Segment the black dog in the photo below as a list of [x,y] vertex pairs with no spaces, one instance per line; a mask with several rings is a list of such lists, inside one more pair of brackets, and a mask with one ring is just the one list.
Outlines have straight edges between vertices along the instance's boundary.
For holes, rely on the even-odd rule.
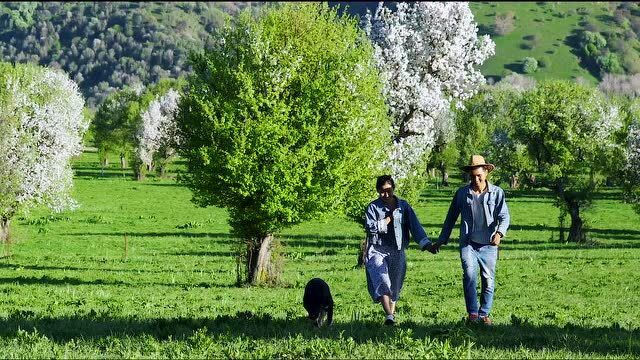
[[308,313],[308,318],[318,327],[322,326],[325,322],[325,314],[326,316],[326,324],[331,325],[333,321],[333,301],[328,284],[323,280],[319,278],[314,278],[306,284],[303,300],[303,304]]

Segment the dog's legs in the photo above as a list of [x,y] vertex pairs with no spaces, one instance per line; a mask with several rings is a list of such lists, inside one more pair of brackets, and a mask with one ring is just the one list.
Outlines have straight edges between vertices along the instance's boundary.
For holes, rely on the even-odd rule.
[[326,313],[326,312],[324,309],[320,310],[320,311],[316,320],[316,326],[320,327],[324,324]]

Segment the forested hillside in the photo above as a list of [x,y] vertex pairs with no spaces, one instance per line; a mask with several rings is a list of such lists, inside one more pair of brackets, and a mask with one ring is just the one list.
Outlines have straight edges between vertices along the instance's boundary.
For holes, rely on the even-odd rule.
[[210,33],[224,22],[225,18],[246,7],[258,6],[250,2],[169,2],[159,3],[137,2],[0,2],[0,60],[20,63],[29,62],[63,69],[76,81],[87,100],[87,106],[95,108],[111,91],[136,82],[145,84],[154,83],[165,77],[177,77],[185,70],[188,51],[193,48],[203,48],[210,40]]
[[[512,73],[526,74],[536,79],[579,79],[586,82],[595,83],[602,81],[605,74],[633,75],[640,72],[640,8],[638,2],[470,2],[469,5],[478,24],[479,33],[489,35],[496,44],[496,54],[485,62],[480,69],[487,78],[496,81]],[[349,9],[349,13],[363,17],[368,9],[374,13],[378,3],[373,1],[361,2],[344,2],[329,2]]]
[[[0,60],[20,63],[29,62],[64,69],[78,84],[90,107],[95,109],[110,92],[132,83],[152,84],[165,77],[177,77],[188,71],[187,58],[190,49],[203,49],[211,40],[211,33],[228,18],[244,8],[257,9],[263,2],[17,2],[0,2]],[[520,3],[498,2],[471,2],[470,6],[481,34],[489,34],[496,44],[496,54],[484,63],[481,70],[486,77],[496,81],[511,73],[525,73],[537,79],[552,78],[582,79],[592,83],[600,82],[606,74],[635,74],[640,72],[640,9],[635,2],[534,2]],[[361,16],[369,9],[375,12],[378,2],[334,2],[329,5],[349,6],[349,13]]]

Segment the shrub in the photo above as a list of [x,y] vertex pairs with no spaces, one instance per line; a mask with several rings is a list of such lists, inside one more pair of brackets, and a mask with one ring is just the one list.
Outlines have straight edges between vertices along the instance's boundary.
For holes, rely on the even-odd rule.
[[512,70],[508,69],[504,69],[502,72],[502,78],[504,78],[509,76],[511,75],[515,73]]
[[624,52],[622,58],[622,65],[628,74],[635,74],[640,73],[640,57],[638,53],[633,50],[629,50],[631,51]]
[[527,74],[530,74],[536,72],[538,68],[538,62],[535,58],[529,57],[525,57],[523,60],[523,72]]
[[596,33],[600,31],[599,26],[591,19],[587,19],[584,23],[583,28],[584,26],[585,30],[592,32],[596,32]]
[[602,73],[613,74],[623,74],[624,70],[620,63],[620,60],[617,54],[609,52],[607,54],[596,57],[596,61],[600,66]]
[[497,35],[503,36],[508,34],[512,32],[515,26],[514,25],[515,19],[515,15],[513,11],[509,11],[503,14],[495,14],[494,33]]

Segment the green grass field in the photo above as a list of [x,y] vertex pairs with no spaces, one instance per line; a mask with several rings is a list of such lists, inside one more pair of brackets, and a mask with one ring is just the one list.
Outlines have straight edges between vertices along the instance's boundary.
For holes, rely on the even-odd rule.
[[[596,85],[599,80],[580,64],[580,59],[576,54],[573,46],[575,31],[583,30],[581,23],[588,19],[598,26],[601,31],[620,31],[610,19],[607,2],[471,2],[469,5],[480,28],[493,26],[495,15],[513,11],[516,16],[514,30],[505,36],[490,35],[496,46],[496,55],[488,59],[480,68],[485,77],[502,77],[507,69],[522,74],[522,60],[526,57],[532,57],[538,60],[546,56],[551,62],[546,68],[539,67],[537,72],[529,75],[539,80],[546,79],[568,79],[581,77]],[[532,34],[538,37],[537,43],[531,50],[525,46],[533,42],[529,38]]]
[[[357,248],[364,232],[356,225],[343,219],[304,223],[283,232],[284,284],[276,288],[234,286],[236,262],[232,256],[233,240],[229,235],[226,211],[215,208],[196,208],[190,201],[190,191],[169,179],[134,182],[112,167],[100,175],[96,153],[85,153],[74,163],[77,172],[74,193],[81,207],[77,211],[52,214],[41,208],[13,222],[14,243],[2,250],[13,255],[0,259],[0,358],[183,358],[224,357],[237,358],[435,358],[637,358],[640,354],[640,284],[637,280],[640,254],[639,218],[628,205],[618,202],[616,189],[600,192],[593,208],[586,213],[593,241],[588,245],[558,243],[557,213],[547,192],[507,192],[513,225],[501,247],[492,328],[465,326],[460,320],[465,314],[458,254],[454,244],[444,247],[439,255],[418,251],[414,243],[408,253],[408,276],[397,308],[399,324],[394,328],[382,327],[382,309],[367,296],[364,270],[354,268]],[[334,326],[315,330],[306,321],[301,301],[305,282],[318,275],[330,284],[336,305]],[[437,189],[430,185],[414,208],[431,237],[436,238],[454,189]],[[125,255],[125,233],[128,247]]]

